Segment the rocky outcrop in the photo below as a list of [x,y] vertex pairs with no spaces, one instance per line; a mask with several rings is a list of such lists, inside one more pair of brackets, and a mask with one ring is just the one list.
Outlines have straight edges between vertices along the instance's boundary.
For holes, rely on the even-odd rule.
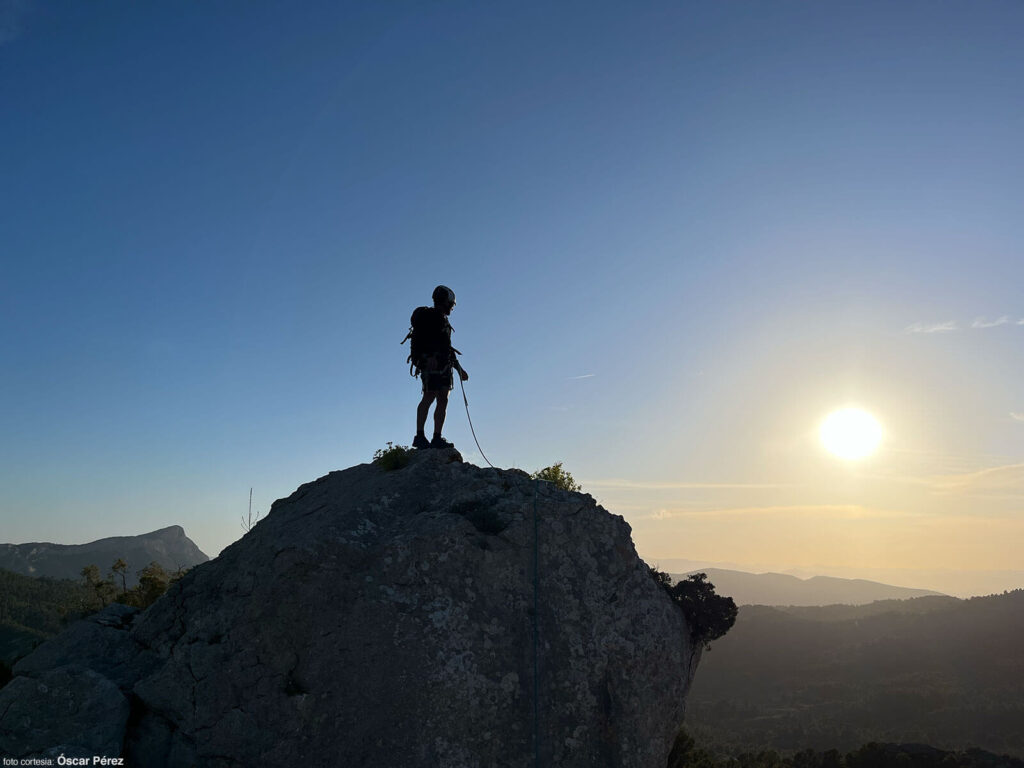
[[80,578],[82,569],[89,565],[97,565],[104,574],[119,557],[128,563],[127,579],[129,588],[137,583],[137,572],[155,561],[171,573],[203,563],[210,559],[187,537],[182,526],[174,525],[156,531],[136,536],[110,537],[79,545],[56,544],[43,542],[20,544],[0,544],[0,568],[29,576],[76,580]]
[[[60,743],[65,750],[95,750],[116,732],[127,764],[152,766],[275,766],[285,764],[364,766],[522,766],[539,762],[554,766],[663,766],[679,725],[697,657],[682,612],[656,583],[634,550],[628,525],[585,495],[560,491],[515,470],[482,469],[463,463],[456,451],[429,451],[416,453],[408,466],[390,472],[371,464],[331,473],[275,503],[267,517],[215,560],[194,569],[145,613],[118,607],[79,623],[17,664],[15,680],[0,692],[0,753],[40,754]],[[89,723],[70,715],[54,715],[47,731],[39,718],[50,700],[74,689],[109,702]],[[83,712],[83,702],[70,702],[68,712]]]
[[74,624],[66,631],[42,645],[13,667],[17,676],[0,691],[0,754],[22,757],[67,757],[118,756],[122,750],[129,717],[132,686],[158,663],[158,658],[131,640],[128,631],[138,610],[117,603],[96,614]]

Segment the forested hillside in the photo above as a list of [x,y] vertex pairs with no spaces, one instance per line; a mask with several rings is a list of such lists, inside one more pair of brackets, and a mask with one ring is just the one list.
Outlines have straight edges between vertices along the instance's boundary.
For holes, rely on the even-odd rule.
[[824,751],[805,749],[786,756],[771,749],[741,753],[733,757],[716,755],[699,746],[684,732],[677,740],[666,768],[1024,768],[1024,761],[1005,755],[1000,755],[975,748],[957,751],[949,751],[919,744],[901,744],[869,743],[845,754],[835,749]]
[[0,686],[7,682],[9,666],[45,639],[57,633],[70,622],[99,607],[94,592],[83,585],[73,581],[30,577],[0,569]]
[[687,709],[687,727],[700,745],[731,752],[764,748],[799,750],[805,748],[851,750],[871,741],[926,743],[946,750],[973,747],[1024,757],[1024,589],[1018,591],[968,600],[924,598],[858,607],[786,608],[742,606],[733,630],[704,654]]

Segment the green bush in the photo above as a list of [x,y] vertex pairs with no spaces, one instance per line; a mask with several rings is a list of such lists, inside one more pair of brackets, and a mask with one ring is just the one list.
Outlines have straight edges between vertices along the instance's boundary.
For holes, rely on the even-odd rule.
[[175,577],[167,573],[165,569],[156,562],[152,562],[138,573],[139,583],[131,592],[132,600],[128,603],[144,609],[151,605],[168,590],[169,586],[181,576]]
[[666,573],[652,567],[651,572],[654,579],[682,609],[686,618],[693,642],[702,644],[706,650],[710,648],[710,642],[723,636],[734,624],[738,610],[732,598],[717,595],[713,584],[707,581],[707,573],[696,573],[673,585],[671,577]]
[[387,449],[378,449],[374,454],[372,462],[386,471],[396,470],[405,466],[409,463],[413,450],[409,446],[394,445],[390,442],[387,442]]
[[562,462],[555,462],[557,463],[535,472],[531,476],[532,479],[538,479],[550,483],[560,489],[573,492],[582,492],[582,486],[576,482],[570,473],[563,469]]

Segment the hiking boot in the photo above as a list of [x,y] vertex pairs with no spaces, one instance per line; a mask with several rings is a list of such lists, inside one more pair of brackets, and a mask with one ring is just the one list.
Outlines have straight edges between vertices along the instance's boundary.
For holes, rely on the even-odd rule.
[[414,438],[412,445],[413,448],[418,449],[425,449],[431,447],[431,443],[427,440],[425,436],[417,434]]
[[444,437],[437,436],[431,440],[430,444],[429,444],[431,448],[438,448],[442,449],[449,448],[454,448],[453,444],[443,438]]

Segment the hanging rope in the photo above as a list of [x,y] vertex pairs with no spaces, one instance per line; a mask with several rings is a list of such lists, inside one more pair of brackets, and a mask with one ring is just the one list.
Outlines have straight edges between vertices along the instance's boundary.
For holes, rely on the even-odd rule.
[[493,464],[489,461],[483,451],[475,434],[475,430],[473,426],[468,407],[468,400],[466,396],[464,383],[460,374],[459,379],[465,405],[467,416],[473,437],[477,447],[485,461],[490,467],[495,468]]
[[540,686],[539,671],[539,530],[537,503],[538,494],[541,480],[537,479],[535,485],[533,519],[534,534],[533,573],[534,602],[533,607],[533,658],[534,668],[533,672],[534,692],[533,710],[534,720],[534,736],[535,768],[539,768],[540,764],[539,692]]
[[[533,624],[532,630],[533,660],[533,722],[534,766],[540,768],[540,722],[539,711],[540,707],[539,638],[539,524],[538,501],[541,483],[549,481],[538,478],[531,478],[534,482],[533,519]],[[460,375],[460,386],[462,391],[467,417],[475,443],[483,459],[490,467],[495,468],[484,453],[476,436],[469,411],[467,398],[463,381]]]

